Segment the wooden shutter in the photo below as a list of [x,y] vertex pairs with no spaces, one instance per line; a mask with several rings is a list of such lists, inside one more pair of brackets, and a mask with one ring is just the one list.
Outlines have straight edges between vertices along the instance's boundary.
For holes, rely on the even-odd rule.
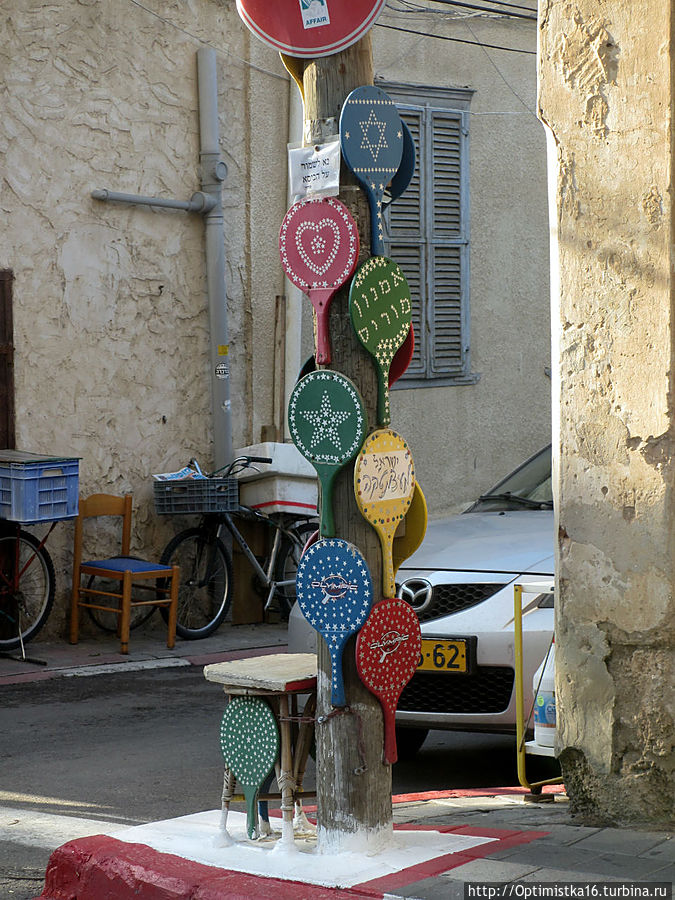
[[459,246],[435,246],[433,253],[433,267],[434,301],[431,307],[431,313],[433,320],[431,329],[434,337],[431,349],[431,369],[433,375],[462,375],[464,368],[462,294],[462,252]]
[[432,148],[431,163],[433,186],[430,215],[431,224],[430,249],[432,274],[429,280],[433,287],[433,297],[429,307],[430,329],[433,338],[430,342],[430,376],[435,377],[464,375],[466,366],[464,298],[466,289],[466,245],[462,196],[462,124],[462,114],[454,111],[432,110],[430,118],[430,143]]
[[411,131],[417,151],[415,173],[408,188],[389,208],[386,218],[389,237],[387,253],[403,268],[411,289],[415,335],[415,351],[411,364],[402,379],[457,377],[466,374],[467,352],[465,303],[467,294],[468,250],[463,193],[464,139],[463,114],[459,111],[425,107],[399,106],[399,112]]
[[461,172],[461,115],[449,112],[432,111],[431,120],[432,142],[433,213],[432,217],[433,239],[438,240],[460,237],[462,231]]
[[399,108],[400,115],[410,130],[416,149],[415,171],[409,185],[401,196],[388,209],[387,220],[390,237],[388,255],[401,266],[411,290],[412,312],[412,322],[415,335],[415,346],[412,360],[403,378],[424,377],[426,373],[427,346],[424,309],[427,295],[427,268],[423,195],[425,184],[425,167],[419,163],[423,157],[421,149],[423,140],[423,111],[418,109]]
[[465,352],[463,304],[464,288],[463,266],[464,248],[462,194],[462,118],[459,112],[434,110],[431,115],[431,131],[433,187],[431,218],[432,224],[432,281],[434,292],[433,303],[429,306],[432,320],[431,371],[432,376],[458,376],[464,373]]

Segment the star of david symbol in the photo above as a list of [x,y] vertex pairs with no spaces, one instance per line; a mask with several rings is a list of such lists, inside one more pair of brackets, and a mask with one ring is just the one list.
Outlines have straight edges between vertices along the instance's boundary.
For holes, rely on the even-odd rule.
[[324,391],[319,408],[320,409],[305,411],[301,409],[300,413],[314,428],[310,442],[310,449],[314,448],[324,439],[329,441],[341,452],[341,444],[339,430],[339,426],[350,417],[350,412],[332,409],[331,403],[328,391]]
[[[386,122],[382,122],[376,118],[374,111],[372,109],[367,120],[360,123],[363,134],[363,138],[361,144],[361,149],[366,149],[370,151],[375,162],[381,149],[389,147],[385,138]],[[375,142],[371,141],[370,135],[374,132]]]

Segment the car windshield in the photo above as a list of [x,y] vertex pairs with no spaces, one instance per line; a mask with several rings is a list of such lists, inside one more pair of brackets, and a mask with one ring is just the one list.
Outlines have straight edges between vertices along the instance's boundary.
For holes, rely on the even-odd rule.
[[551,446],[549,445],[524,463],[489,491],[481,496],[466,512],[479,511],[498,511],[518,509],[553,509],[553,503],[551,477]]

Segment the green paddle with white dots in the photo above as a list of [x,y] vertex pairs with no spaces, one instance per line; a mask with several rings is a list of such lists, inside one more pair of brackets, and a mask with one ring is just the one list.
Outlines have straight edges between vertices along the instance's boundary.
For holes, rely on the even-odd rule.
[[390,423],[389,393],[389,370],[395,354],[405,341],[411,326],[411,294],[406,278],[398,264],[384,256],[375,256],[370,258],[359,267],[352,281],[349,298],[349,307],[352,324],[359,340],[374,359],[378,378],[378,424],[383,427]]
[[320,532],[322,537],[334,537],[335,529],[332,507],[332,486],[338,471],[358,455],[367,433],[367,418],[362,399],[354,384],[346,376],[331,370],[317,370],[310,373],[298,381],[290,397],[288,412],[289,429],[292,439],[300,451],[316,469],[321,488]]
[[220,734],[222,751],[227,768],[234,774],[244,791],[247,813],[247,832],[250,839],[257,835],[256,801],[259,789],[274,765],[279,751],[279,735],[276,719],[269,705],[259,697],[249,696],[235,696],[230,701],[223,716]]

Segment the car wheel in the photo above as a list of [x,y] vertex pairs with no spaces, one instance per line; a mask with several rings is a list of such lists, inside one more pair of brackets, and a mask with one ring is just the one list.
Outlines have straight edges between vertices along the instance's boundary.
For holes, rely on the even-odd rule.
[[396,736],[398,759],[401,761],[412,760],[420,749],[428,734],[429,729],[423,728],[406,728],[396,726]]

